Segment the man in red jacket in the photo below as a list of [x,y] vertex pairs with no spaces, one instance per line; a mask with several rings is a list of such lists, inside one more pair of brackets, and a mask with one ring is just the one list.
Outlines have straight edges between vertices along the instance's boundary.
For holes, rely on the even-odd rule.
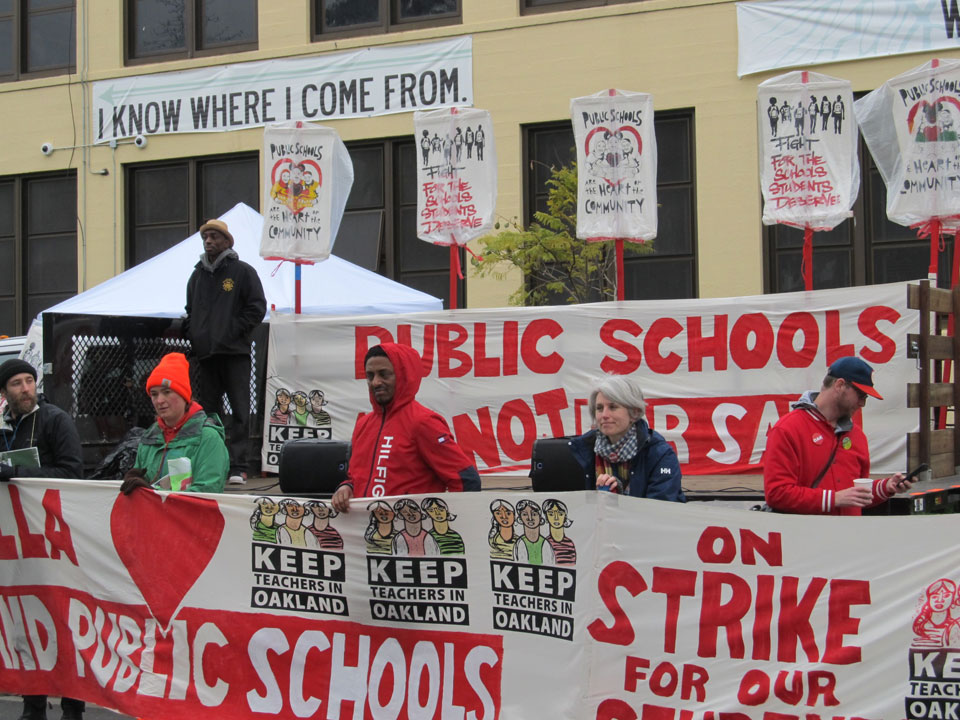
[[874,480],[871,487],[854,485],[854,479],[868,477],[870,468],[869,448],[865,434],[850,418],[866,404],[867,395],[883,399],[873,386],[872,368],[860,358],[844,357],[831,364],[820,391],[805,393],[789,413],[781,418],[768,434],[764,462],[764,486],[766,502],[774,511],[803,514],[860,515],[863,507],[875,505],[910,487],[913,483],[898,473],[888,478]]
[[385,343],[370,348],[365,357],[365,370],[373,411],[359,418],[353,433],[348,478],[336,489],[331,503],[337,511],[347,512],[351,498],[460,491],[477,491],[481,487],[477,469],[455,442],[443,417],[414,400],[423,376],[421,360],[417,352],[408,346]]

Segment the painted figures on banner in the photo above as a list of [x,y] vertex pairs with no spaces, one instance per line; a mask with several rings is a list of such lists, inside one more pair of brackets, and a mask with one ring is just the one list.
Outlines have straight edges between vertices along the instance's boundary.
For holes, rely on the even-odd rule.
[[322,261],[330,255],[353,179],[353,171],[348,152],[333,129],[294,123],[268,126],[264,131],[264,192],[263,205],[264,221],[261,239],[261,257],[308,261]]
[[889,219],[902,225],[911,226],[937,219],[950,232],[960,227],[960,143],[957,138],[960,127],[960,60],[933,60],[894,78],[856,102],[854,108],[866,142],[887,186],[887,214]]
[[859,167],[857,159],[857,129],[852,112],[853,98],[850,82],[817,73],[798,71],[774,77],[758,87],[758,123],[761,141],[760,166],[761,186],[764,198],[763,221],[767,225],[778,223],[821,230],[831,229],[850,216],[859,188]]
[[417,166],[418,200],[418,238],[440,245],[463,245],[471,239],[485,234],[492,228],[496,189],[496,163],[490,114],[484,110],[457,108],[452,111],[442,110],[415,114],[416,135],[419,147],[419,162]]
[[639,242],[654,239],[657,231],[656,175],[657,165],[652,96],[642,93],[604,91],[595,95],[571,99],[571,110],[577,150],[578,188],[577,238],[591,240],[623,239]]

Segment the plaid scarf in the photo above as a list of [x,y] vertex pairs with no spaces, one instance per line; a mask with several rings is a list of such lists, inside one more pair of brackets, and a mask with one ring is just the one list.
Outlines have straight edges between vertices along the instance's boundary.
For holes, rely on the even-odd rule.
[[596,475],[607,474],[619,479],[619,492],[626,493],[629,482],[629,461],[638,453],[638,440],[635,426],[631,425],[627,432],[618,442],[612,444],[606,436],[598,431],[594,446]]

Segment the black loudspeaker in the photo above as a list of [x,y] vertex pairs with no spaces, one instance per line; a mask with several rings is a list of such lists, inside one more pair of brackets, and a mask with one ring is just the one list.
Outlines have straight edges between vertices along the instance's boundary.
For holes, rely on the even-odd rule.
[[302,495],[331,495],[339,484],[347,478],[350,447],[349,442],[310,438],[303,438],[285,442],[282,447],[279,462],[279,483],[281,491],[285,494]]
[[535,440],[533,445],[530,475],[534,492],[558,492],[586,490],[586,473],[573,455],[570,436],[557,438],[544,438]]

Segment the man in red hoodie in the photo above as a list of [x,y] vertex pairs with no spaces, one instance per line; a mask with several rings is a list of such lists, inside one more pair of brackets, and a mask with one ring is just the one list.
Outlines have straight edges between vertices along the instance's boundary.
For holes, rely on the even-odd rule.
[[336,489],[331,503],[337,511],[347,512],[351,498],[377,497],[450,491],[477,491],[481,487],[477,469],[455,442],[443,417],[414,400],[423,376],[421,360],[417,352],[408,346],[386,343],[370,348],[365,357],[365,372],[373,410],[358,419],[353,433],[348,478]]
[[868,477],[870,468],[869,449],[865,433],[851,421],[852,416],[865,405],[868,395],[883,400],[873,386],[872,368],[860,358],[844,357],[831,364],[819,392],[806,392],[787,415],[783,416],[769,432],[764,457],[764,490],[767,504],[777,512],[804,514],[861,515],[862,508],[877,504],[910,487],[913,483],[898,473],[888,478],[874,480],[871,487],[854,485],[854,479]]

